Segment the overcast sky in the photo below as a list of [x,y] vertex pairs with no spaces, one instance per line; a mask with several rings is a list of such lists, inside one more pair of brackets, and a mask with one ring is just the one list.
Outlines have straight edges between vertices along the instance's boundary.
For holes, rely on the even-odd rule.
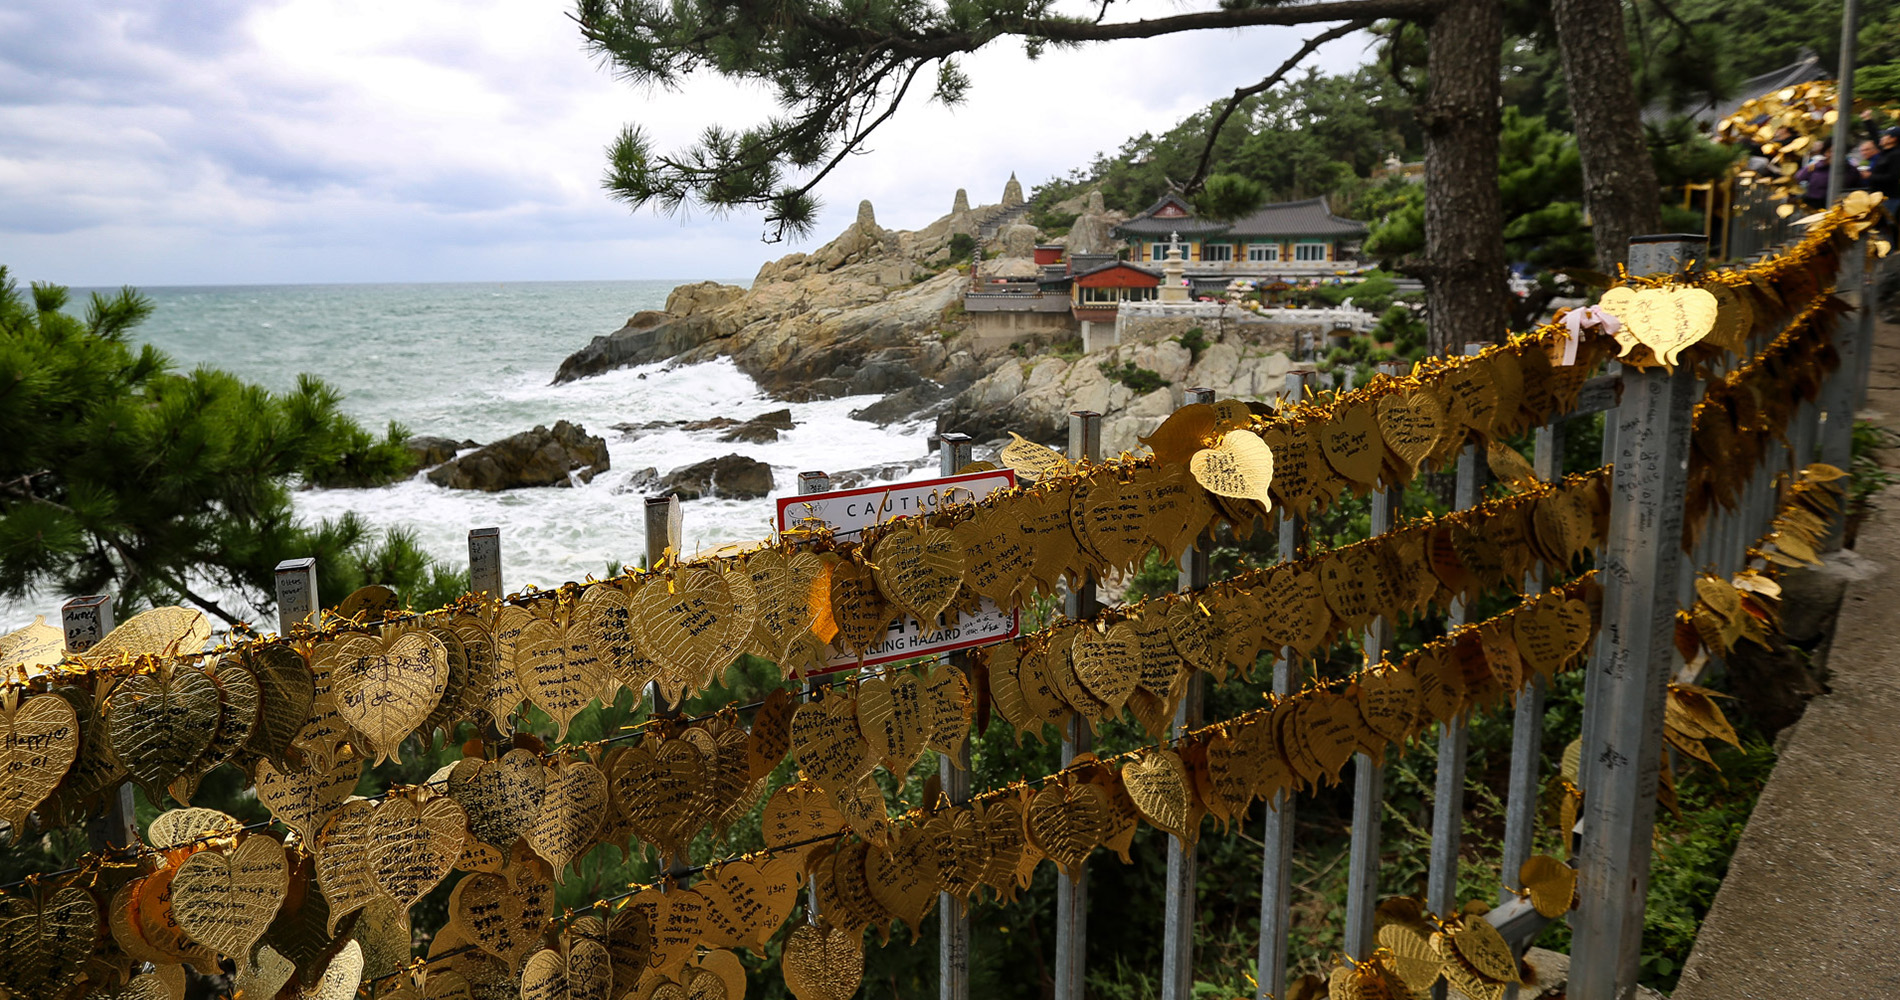
[[[964,63],[975,85],[966,104],[950,110],[914,99],[874,137],[872,150],[841,167],[818,191],[827,204],[815,241],[801,245],[763,245],[759,213],[679,218],[629,210],[600,191],[604,144],[628,121],[646,126],[664,150],[678,148],[708,123],[747,124],[773,110],[763,91],[703,77],[672,93],[644,93],[617,80],[584,53],[564,0],[15,0],[0,7],[0,260],[16,277],[79,285],[749,277],[763,261],[827,240],[854,217],[859,198],[872,199],[881,225],[914,229],[945,213],[960,185],[976,204],[996,202],[1012,169],[1028,189],[1143,131],[1155,131],[1277,66],[1313,29],[1257,29],[1113,43],[1026,60],[1019,44],[998,43]],[[1364,60],[1364,36],[1331,44],[1314,63],[1334,72]],[[1162,0],[1132,0],[1110,8],[1116,20],[1186,9]]]

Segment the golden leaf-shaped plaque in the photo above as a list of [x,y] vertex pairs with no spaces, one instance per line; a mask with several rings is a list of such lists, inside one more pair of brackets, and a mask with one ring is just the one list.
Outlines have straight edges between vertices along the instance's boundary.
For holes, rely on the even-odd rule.
[[512,967],[539,942],[553,907],[552,886],[535,873],[521,872],[512,883],[505,875],[482,873],[470,874],[457,883],[448,903],[452,923],[484,951]]
[[1319,440],[1324,457],[1340,475],[1351,482],[1362,492],[1370,491],[1378,478],[1385,460],[1385,447],[1374,409],[1368,402],[1345,407],[1319,429]]
[[1377,422],[1387,448],[1405,462],[1410,470],[1416,472],[1427,457],[1435,451],[1447,427],[1447,414],[1437,396],[1421,388],[1387,395],[1380,399],[1377,408]]
[[1451,944],[1461,958],[1479,973],[1488,979],[1507,984],[1516,984],[1521,982],[1517,961],[1509,946],[1495,928],[1480,916],[1469,916],[1450,936]]
[[1035,551],[1006,512],[995,508],[981,508],[975,515],[960,522],[952,530],[963,548],[965,558],[964,583],[977,593],[1007,607],[1033,567]]
[[1121,777],[1130,798],[1150,824],[1177,837],[1185,849],[1192,849],[1198,832],[1191,825],[1195,805],[1186,769],[1179,755],[1170,750],[1161,749],[1141,755],[1122,768]]
[[860,682],[857,693],[857,715],[859,729],[874,758],[884,761],[888,770],[895,775],[905,775],[924,749],[924,712],[922,689],[914,675],[900,671],[889,678],[870,678]]
[[355,996],[362,982],[364,961],[362,948],[359,942],[352,940],[331,958],[321,978],[312,986],[300,992],[300,1000],[348,1000]]
[[1621,311],[1611,310],[1625,325],[1639,342],[1648,347],[1665,366],[1673,367],[1684,349],[1700,341],[1714,329],[1718,313],[1717,299],[1707,289],[1698,287],[1643,288],[1618,304]]
[[404,797],[390,797],[377,809],[370,833],[373,844],[369,857],[376,882],[383,893],[406,910],[443,880],[462,855],[468,820],[462,806],[453,798],[439,797],[419,806]]
[[523,626],[514,673],[521,695],[546,712],[557,724],[557,740],[565,739],[568,725],[575,716],[605,690],[613,674],[590,645],[590,637],[596,630],[584,624],[581,629],[565,629],[553,621],[537,619]]
[[1112,825],[1106,793],[1098,786],[1085,782],[1066,787],[1058,783],[1051,782],[1038,791],[1031,803],[1027,818],[1028,833],[1041,852],[1070,873],[1077,871],[1090,852],[1108,838]]
[[1196,480],[1209,492],[1229,497],[1254,500],[1270,509],[1272,501],[1269,491],[1274,479],[1274,454],[1265,441],[1251,431],[1237,430],[1226,433],[1218,446],[1197,452],[1190,461],[1190,469]]
[[[846,828],[847,823],[837,807],[835,797],[828,791],[812,782],[798,782],[781,787],[768,799],[761,817],[761,832],[767,848],[782,849],[838,833]],[[802,855],[807,857],[830,846],[822,843],[801,849]]]
[[1379,928],[1376,937],[1378,945],[1391,953],[1390,967],[1413,993],[1420,996],[1425,995],[1440,976],[1444,961],[1432,947],[1428,938],[1417,929],[1402,923],[1387,923]]
[[314,700],[314,677],[304,657],[288,644],[276,643],[247,649],[245,659],[259,685],[259,710],[257,722],[247,742],[249,750],[268,759],[281,771],[290,770],[292,742],[311,713]]
[[76,762],[80,747],[78,717],[71,703],[56,694],[40,694],[19,702],[20,691],[16,688],[7,690],[4,703],[0,703],[0,818],[12,826],[15,843],[20,841],[27,815],[50,794]]
[[1358,687],[1358,709],[1366,725],[1385,741],[1397,743],[1412,735],[1423,723],[1423,713],[1416,676],[1404,670],[1379,670],[1362,675]]
[[804,776],[834,794],[853,785],[875,767],[876,762],[858,726],[856,701],[848,697],[832,694],[821,700],[805,703],[794,714],[792,724],[793,749]]
[[357,786],[361,773],[361,760],[349,755],[332,764],[318,760],[312,767],[281,772],[268,760],[259,761],[254,783],[259,801],[269,809],[273,818],[295,832],[305,845],[314,845],[317,833],[332,811],[340,807]]
[[163,852],[181,849],[189,850],[201,847],[213,839],[235,837],[243,826],[233,817],[219,810],[204,808],[184,808],[169,810],[154,818],[147,831],[146,840],[149,846]]
[[728,947],[761,948],[777,931],[798,901],[803,884],[798,867],[782,858],[765,858],[757,860],[741,860],[722,865],[713,877],[700,880],[693,888],[705,902],[705,921],[707,927],[732,940]]
[[166,786],[194,765],[207,750],[215,733],[221,702],[217,686],[208,675],[193,666],[165,664],[152,674],[137,674],[121,679],[113,688],[105,703],[106,736],[114,754],[153,801],[161,801]]
[[710,787],[706,754],[687,739],[662,742],[656,751],[642,745],[617,758],[614,771],[609,780],[613,796],[636,835],[671,857],[682,857],[693,835],[707,820],[705,808]]
[[1003,465],[1017,472],[1019,476],[1029,481],[1038,481],[1051,477],[1067,475],[1073,471],[1073,465],[1058,452],[1030,441],[1015,432],[1010,432],[1011,443],[1003,447],[997,457]]
[[382,641],[355,645],[330,669],[329,680],[339,716],[367,738],[377,764],[388,758],[401,762],[396,750],[403,739],[416,730],[435,708],[446,688],[448,669],[446,649],[441,642],[424,630],[409,630],[393,636],[386,631]]
[[922,827],[908,826],[897,829],[888,846],[874,849],[866,855],[866,877],[871,892],[881,905],[911,927],[916,932],[937,901],[938,889],[935,879],[935,867],[929,857],[930,847]]
[[283,846],[272,838],[256,835],[246,837],[229,856],[212,850],[196,853],[181,865],[172,885],[172,903],[180,926],[194,939],[232,959],[240,970],[249,968],[252,960],[251,949],[271,924],[285,898],[288,885],[288,867]]
[[963,581],[964,561],[962,548],[953,531],[944,528],[924,527],[920,522],[894,529],[877,540],[871,552],[875,584],[892,603],[925,625],[932,623],[949,607]]
[[209,620],[201,610],[182,607],[159,607],[139,614],[121,623],[82,656],[86,661],[94,663],[111,663],[142,656],[168,657],[201,652],[211,633]]
[[629,902],[629,907],[643,912],[653,930],[654,948],[649,964],[654,973],[664,976],[674,975],[691,959],[705,932],[704,901],[697,893],[689,891],[662,892],[657,889],[647,889],[635,895]]
[[1103,632],[1089,626],[1079,630],[1071,650],[1071,659],[1077,680],[1098,700],[1107,706],[1108,716],[1118,715],[1141,679],[1138,659],[1139,639],[1132,623],[1120,622]]
[[18,997],[60,995],[77,980],[100,935],[101,926],[98,901],[84,888],[67,886],[38,901],[15,896],[0,897],[0,955],[5,956],[5,970],[0,979]]
[[703,953],[694,960],[694,966],[687,970],[690,1000],[743,1000],[746,993],[747,977],[745,967],[734,953],[724,950],[714,950]]
[[586,761],[567,761],[557,765],[546,784],[536,817],[527,831],[528,842],[553,868],[558,878],[563,869],[591,849],[597,841],[608,803],[608,780],[598,767]]
[[61,629],[46,624],[43,616],[36,616],[34,623],[0,636],[0,669],[10,674],[16,668],[26,668],[31,673],[33,668],[53,665],[59,662],[65,652],[65,636]]
[[1553,919],[1559,918],[1571,909],[1576,883],[1576,870],[1554,858],[1540,855],[1528,858],[1520,868],[1519,881],[1529,893],[1533,905],[1541,915]]
[[948,663],[938,662],[920,682],[924,745],[946,756],[954,766],[961,768],[961,754],[971,726],[972,707],[968,680],[962,670]]
[[830,610],[837,629],[836,644],[847,650],[862,651],[882,641],[891,622],[898,617],[899,611],[876,586],[871,569],[851,559],[833,556],[828,558]]
[[461,803],[467,814],[470,833],[479,840],[504,850],[525,834],[538,813],[548,779],[546,769],[534,753],[519,749],[510,751],[494,762],[465,758],[451,771],[447,787],[449,795]]
[[856,995],[861,982],[864,962],[861,936],[821,923],[797,926],[787,940],[781,960],[781,968],[787,989],[799,1000],[848,1000]]
[[344,917],[361,909],[377,895],[378,887],[373,864],[376,805],[372,801],[359,799],[347,802],[336,810],[320,831],[317,843],[316,879],[329,905],[329,931],[333,936]]
[[195,794],[200,781],[206,773],[235,756],[247,744],[259,717],[261,693],[256,676],[234,658],[226,658],[218,663],[215,671],[208,672],[220,693],[220,713],[215,734],[205,753],[194,766],[169,786],[172,797],[187,804]]
[[1213,404],[1195,403],[1179,407],[1163,421],[1150,436],[1137,438],[1139,442],[1147,446],[1154,452],[1157,465],[1185,465],[1195,453],[1216,443],[1219,436],[1219,416]]

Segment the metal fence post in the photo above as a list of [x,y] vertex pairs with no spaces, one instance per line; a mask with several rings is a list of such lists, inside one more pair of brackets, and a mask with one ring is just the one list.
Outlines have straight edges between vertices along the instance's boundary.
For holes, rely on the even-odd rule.
[[[61,606],[61,617],[67,653],[80,653],[90,648],[111,632],[116,622],[111,595],[93,595],[70,599]],[[134,790],[130,783],[120,783],[112,796],[105,817],[87,822],[90,843],[94,850],[104,850],[114,845],[131,847],[137,839]]]
[[[1257,1000],[1276,1000],[1285,997],[1287,970],[1295,800],[1290,790],[1281,789],[1268,804],[1263,825],[1262,879],[1260,933],[1257,962]],[[1282,510],[1278,523],[1277,553],[1281,562],[1297,559],[1306,542],[1305,523]],[[1296,686],[1294,679],[1296,650],[1285,646],[1276,653],[1272,684],[1273,695],[1285,698]],[[1286,377],[1285,404],[1297,403],[1315,382],[1313,371],[1290,371]]]
[[279,635],[288,636],[295,624],[308,623],[313,629],[321,626],[322,615],[314,557],[280,561],[275,568],[275,588],[279,622]]
[[[828,474],[822,471],[803,471],[797,474],[797,491],[799,495],[808,495],[830,491],[831,486]],[[815,919],[820,913],[819,897],[816,887],[816,874],[807,876],[807,904],[808,920]],[[807,702],[813,697],[821,686],[819,681],[814,678],[807,680],[804,694]]]
[[[1433,806],[1432,833],[1426,907],[1434,913],[1447,914],[1457,909],[1457,880],[1462,830],[1468,727],[1462,719],[1442,723],[1438,740]],[[1464,446],[1457,461],[1454,509],[1467,509],[1479,500],[1487,463],[1478,443]],[[1470,623],[1471,611],[1463,598],[1452,602],[1448,624],[1455,628]],[[1477,355],[1486,344],[1466,344],[1465,355]],[[1442,981],[1433,995],[1444,996]]]
[[[1367,960],[1375,948],[1374,918],[1378,897],[1384,789],[1386,771],[1383,762],[1375,762],[1367,753],[1354,754],[1354,799],[1343,950],[1354,960]],[[1368,538],[1390,531],[1403,505],[1404,487],[1388,485],[1372,492]],[[1364,637],[1364,663],[1369,667],[1378,665],[1391,641],[1394,623],[1382,615],[1374,619]],[[1396,377],[1400,372],[1398,363],[1379,364],[1377,374]]]
[[[1083,868],[1073,877],[1063,873],[1058,876],[1056,962],[1054,1000],[1084,1000],[1086,979],[1087,901],[1087,871]],[[1075,462],[1099,461],[1101,442],[1101,414],[1093,411],[1072,411],[1069,419],[1068,459]],[[1094,574],[1088,574],[1065,598],[1065,614],[1074,621],[1092,617],[1101,607]],[[1079,716],[1070,717],[1060,751],[1063,767],[1067,767],[1078,754],[1092,749],[1093,733]]]
[[[1843,270],[1843,280],[1837,284],[1844,298],[1855,304],[1856,310],[1851,317],[1843,317],[1837,323],[1833,338],[1841,363],[1824,384],[1816,406],[1821,412],[1822,423],[1818,453],[1814,460],[1848,471],[1852,460],[1852,436],[1856,399],[1872,359],[1863,349],[1867,342],[1859,335],[1874,311],[1872,288],[1867,280],[1864,245],[1856,244],[1843,257],[1852,263]],[[1844,519],[1830,519],[1824,550],[1837,550],[1843,542]]]
[[[1516,898],[1513,890],[1522,888],[1519,872],[1531,854],[1539,796],[1544,713],[1547,685],[1542,675],[1533,671],[1528,685],[1518,693],[1514,716],[1510,770],[1507,782],[1505,830],[1502,854],[1500,904]],[[1560,482],[1564,476],[1565,423],[1554,421],[1535,430],[1533,450],[1533,472],[1544,482]],[[1543,591],[1548,568],[1537,570],[1525,593],[1527,600]]]
[[[1167,837],[1168,854],[1166,879],[1161,1000],[1189,1000],[1193,984],[1194,931],[1197,920],[1197,857],[1193,847],[1185,848],[1177,837]],[[1173,720],[1173,735],[1178,736],[1201,725],[1203,713],[1204,679],[1198,670],[1190,678]],[[1206,548],[1198,541],[1179,557],[1177,591],[1199,590],[1209,585],[1210,570]],[[1213,403],[1215,390],[1194,386],[1184,392],[1184,405]]]
[[504,596],[498,526],[471,529],[468,533],[468,544],[470,575],[470,589],[473,593],[485,595],[492,601],[499,601]]
[[[939,1000],[967,1000],[969,993],[969,970],[971,918],[967,901],[949,893],[939,893],[940,932],[939,937],[940,979]],[[944,754],[939,757],[939,779],[944,794],[951,803],[961,805],[970,799],[971,740],[965,739],[956,762]],[[951,476],[972,462],[974,445],[969,435],[951,432],[940,436],[940,475]],[[948,657],[950,663],[967,674],[969,661],[968,654],[956,653]]]
[[1637,977],[1660,767],[1666,683],[1672,671],[1676,594],[1683,563],[1679,539],[1683,521],[1691,409],[1696,387],[1694,372],[1685,365],[1673,373],[1657,369],[1627,374],[1623,399],[1615,414],[1618,430],[1609,527],[1600,563],[1603,594],[1602,629],[1586,679],[1580,781],[1584,792],[1578,887],[1580,904],[1574,916],[1570,995],[1575,1000],[1616,1000],[1629,994]]

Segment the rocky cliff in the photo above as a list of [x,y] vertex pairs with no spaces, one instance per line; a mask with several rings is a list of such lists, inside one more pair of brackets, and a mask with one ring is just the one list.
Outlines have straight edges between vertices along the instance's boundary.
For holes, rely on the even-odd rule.
[[[1195,338],[1194,352],[1176,340],[1123,345],[1077,357],[1078,340],[1052,345],[1046,332],[1000,337],[969,330],[960,305],[972,279],[956,269],[951,241],[960,234],[984,242],[984,278],[1011,271],[1036,274],[1031,254],[1041,235],[1023,220],[1022,187],[1012,178],[1000,204],[971,208],[966,193],[958,190],[951,212],[917,232],[881,228],[868,201],[845,232],[815,251],[790,255],[763,266],[749,289],[706,282],[676,287],[663,310],[639,313],[617,332],[596,339],[563,362],[554,381],[566,382],[620,367],[672,360],[690,364],[728,355],[772,397],[794,401],[878,394],[885,399],[853,413],[881,424],[935,416],[939,430],[965,432],[987,442],[1013,431],[1046,443],[1062,440],[1069,410],[1092,409],[1105,414],[1104,447],[1111,453],[1130,448],[1176,406],[1187,386],[1209,386],[1223,395],[1250,395],[1283,376],[1287,360],[1279,345],[1236,333],[1209,332]],[[1114,250],[1108,231],[1120,219],[1094,194],[1065,206],[1080,214],[1067,239],[1077,250]],[[1129,365],[1148,374],[1123,378]]]
[[793,401],[863,394],[889,394],[928,382],[962,389],[984,373],[976,358],[947,346],[957,330],[954,317],[969,279],[953,268],[950,240],[958,234],[973,235],[980,221],[998,206],[969,209],[965,198],[950,213],[919,232],[893,231],[879,226],[870,203],[862,203],[856,221],[834,240],[809,253],[796,253],[763,266],[749,289],[706,282],[675,289],[664,311],[639,313],[617,332],[596,339],[562,363],[554,379],[561,383],[615,368],[672,359],[690,363],[728,355],[770,395]]

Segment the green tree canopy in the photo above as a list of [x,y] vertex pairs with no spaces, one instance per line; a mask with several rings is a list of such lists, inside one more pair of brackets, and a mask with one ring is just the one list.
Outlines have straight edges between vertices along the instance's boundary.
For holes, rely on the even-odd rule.
[[353,516],[309,527],[292,516],[292,484],[349,485],[385,482],[414,468],[395,423],[378,439],[341,413],[337,391],[306,375],[291,392],[274,393],[209,367],[178,373],[164,354],[127,336],[152,310],[151,302],[128,288],[111,297],[93,294],[81,317],[66,312],[67,289],[37,282],[27,294],[0,266],[0,437],[9,443],[0,452],[0,593],[14,599],[46,587],[68,594],[114,593],[122,612],[150,604],[190,601],[234,625],[241,613],[208,595],[242,595],[253,608],[269,607],[275,565],[284,558],[316,556],[322,592],[338,597],[367,582],[433,587],[425,599],[462,590],[400,533],[379,540]]

